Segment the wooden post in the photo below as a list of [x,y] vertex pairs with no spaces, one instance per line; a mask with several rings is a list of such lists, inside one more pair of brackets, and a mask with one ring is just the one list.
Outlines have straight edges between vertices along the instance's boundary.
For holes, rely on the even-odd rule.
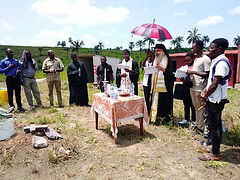
[[95,116],[96,128],[98,131],[98,114],[95,110],[94,113],[95,111]]
[[142,137],[143,133],[143,117],[141,117],[139,118],[140,130],[140,134]]

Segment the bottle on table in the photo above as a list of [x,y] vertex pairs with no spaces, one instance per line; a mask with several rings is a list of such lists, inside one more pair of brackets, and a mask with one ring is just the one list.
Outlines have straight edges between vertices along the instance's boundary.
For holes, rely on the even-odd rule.
[[114,91],[114,99],[116,99],[117,101],[119,94],[118,89],[116,84],[115,86]]
[[130,87],[130,95],[133,96],[134,96],[134,87],[135,89],[134,84],[133,82]]
[[113,100],[114,96],[114,84],[112,84],[110,88],[110,98],[112,98]]

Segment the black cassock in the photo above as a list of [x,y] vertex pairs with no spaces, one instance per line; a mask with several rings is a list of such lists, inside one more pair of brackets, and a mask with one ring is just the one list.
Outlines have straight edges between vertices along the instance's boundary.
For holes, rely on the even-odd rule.
[[[138,88],[139,72],[139,67],[137,61],[133,60],[132,61],[132,69],[130,73],[129,74],[130,79],[133,84],[134,82],[134,91],[135,93],[133,94],[138,95]],[[121,85],[121,69],[118,69],[117,67],[116,76],[116,82],[118,89]],[[120,64],[122,63],[121,61]]]
[[[69,84],[70,95],[69,104],[74,104],[82,106],[88,106],[88,96],[87,83],[88,81],[86,71],[83,63],[82,63],[78,61],[73,61],[68,67],[67,72]],[[80,67],[81,73],[81,75],[80,76],[78,72],[78,71]]]

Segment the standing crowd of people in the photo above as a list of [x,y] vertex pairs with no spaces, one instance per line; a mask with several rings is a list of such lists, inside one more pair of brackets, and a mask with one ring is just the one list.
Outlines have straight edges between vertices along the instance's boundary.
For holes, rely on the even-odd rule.
[[[208,145],[212,145],[210,153],[200,157],[201,160],[218,160],[221,140],[222,136],[222,129],[221,116],[224,106],[227,101],[227,85],[232,72],[230,62],[224,54],[225,49],[228,47],[228,40],[220,38],[211,42],[208,56],[203,53],[203,42],[199,40],[195,41],[192,46],[192,52],[187,53],[185,60],[188,69],[186,78],[182,78],[183,84],[180,88],[184,93],[183,101],[184,105],[185,119],[178,124],[190,123],[190,118],[195,124],[196,133],[202,134],[207,126],[207,131]],[[154,51],[146,50],[146,57],[141,64],[141,68],[156,67],[157,71],[152,73],[144,73],[143,83],[143,87],[146,105],[150,121],[156,125],[169,123],[173,114],[173,91],[175,76],[174,77],[172,62],[166,48],[163,44],[156,44]],[[13,92],[15,91],[16,102],[19,111],[25,111],[21,102],[21,85],[23,86],[28,105],[31,110],[37,107],[43,107],[38,86],[35,78],[35,74],[38,69],[38,65],[32,57],[30,50],[23,50],[22,59],[19,61],[13,57],[13,51],[10,49],[6,49],[6,58],[1,61],[0,66],[0,73],[4,73],[6,77],[6,83],[8,92],[9,112],[12,112],[15,108],[13,101]],[[77,54],[72,52],[71,57],[72,61],[67,68],[67,73],[70,93],[69,104],[75,104],[81,106],[89,106],[87,84],[88,80],[86,70],[83,63],[77,60]],[[61,60],[57,58],[52,50],[48,50],[48,58],[43,61],[42,70],[46,75],[46,79],[48,87],[50,106],[54,105],[53,90],[55,86],[58,102],[58,107],[64,107],[62,100],[60,72],[64,71],[64,66]],[[130,69],[117,69],[116,74],[116,83],[118,87],[124,86],[125,88],[134,85],[134,94],[138,96],[139,66],[137,61],[131,58],[128,48],[122,51],[123,58],[121,65],[127,65]],[[97,87],[104,93],[104,81],[111,83],[113,82],[113,70],[111,65],[107,63],[107,58],[103,55],[100,59],[101,63],[97,68]],[[203,112],[207,112],[207,118],[204,122]],[[34,105],[32,95],[35,99],[38,105]],[[190,108],[192,116],[190,117]]]

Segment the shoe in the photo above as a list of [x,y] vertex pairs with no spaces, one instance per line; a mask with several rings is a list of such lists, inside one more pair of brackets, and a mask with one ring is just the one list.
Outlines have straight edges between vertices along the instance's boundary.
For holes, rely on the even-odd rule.
[[64,108],[64,106],[63,105],[59,105],[59,108]]
[[217,155],[211,154],[213,153],[207,153],[209,154],[204,154],[198,158],[201,160],[204,161],[218,161],[219,160],[219,156]]
[[22,108],[19,108],[17,109],[21,112],[25,112],[26,110],[25,109],[21,107]]
[[30,109],[30,111],[35,111],[35,109],[36,111],[35,106],[31,106]]
[[181,121],[177,124],[182,125],[187,125],[188,123],[189,122],[185,119]]
[[7,111],[7,113],[12,113],[14,110],[14,106],[11,106]]

